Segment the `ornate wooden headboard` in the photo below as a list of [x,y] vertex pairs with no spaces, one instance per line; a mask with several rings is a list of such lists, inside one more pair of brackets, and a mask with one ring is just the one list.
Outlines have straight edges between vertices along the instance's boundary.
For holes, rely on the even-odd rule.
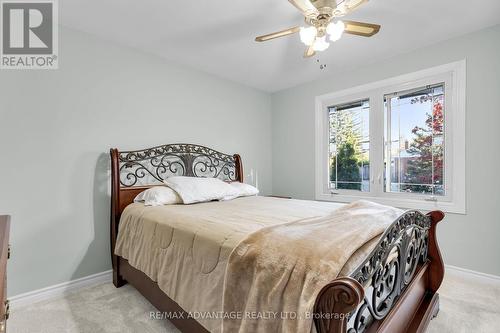
[[[191,144],[169,144],[140,150],[120,152],[116,149],[110,149],[111,161],[111,245],[113,254],[120,216],[124,208],[131,203],[137,194],[150,187],[157,185],[161,185],[164,179],[171,176],[211,177],[221,179],[225,181],[236,181],[243,182],[243,169],[241,159],[238,154],[228,155],[203,146]],[[114,255],[112,255],[113,265],[116,264]]]
[[120,152],[116,149],[110,149],[111,161],[111,192],[112,202],[116,202],[114,213],[120,214],[127,205],[131,203],[136,194],[149,187],[162,184],[164,179],[173,176],[209,177],[221,179],[225,181],[243,181],[243,173],[241,159],[238,154],[232,155],[225,154],[203,146],[191,144],[169,144],[140,150]]

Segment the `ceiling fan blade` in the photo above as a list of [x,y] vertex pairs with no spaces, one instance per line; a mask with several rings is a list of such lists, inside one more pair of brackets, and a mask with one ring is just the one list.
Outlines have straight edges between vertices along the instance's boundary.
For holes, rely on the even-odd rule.
[[310,0],[290,0],[288,1],[292,4],[300,11],[306,16],[314,15],[315,16],[319,14],[319,13],[316,7],[312,4]]
[[304,54],[304,58],[308,58],[314,56],[316,52],[314,50],[312,45],[310,46],[306,49],[306,50]]
[[345,29],[344,32],[350,34],[366,37],[370,37],[378,33],[381,27],[382,26],[374,24],[352,21],[343,21],[345,25]]
[[282,37],[296,33],[300,31],[300,27],[296,26],[291,28],[276,32],[256,37],[255,41],[259,42],[263,42],[269,40],[277,38]]
[[367,0],[341,0],[343,1],[339,1],[336,7],[333,12],[334,17],[341,17],[346,15],[350,13],[365,3],[369,1]]

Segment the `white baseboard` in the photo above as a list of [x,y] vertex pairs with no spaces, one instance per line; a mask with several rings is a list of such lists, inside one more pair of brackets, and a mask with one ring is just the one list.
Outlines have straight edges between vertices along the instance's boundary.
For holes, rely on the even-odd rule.
[[[95,285],[101,283],[112,281],[112,270],[99,273],[73,280],[33,291],[11,297],[9,297],[11,309],[13,309],[38,302],[52,299],[88,286]],[[466,275],[477,278],[493,280],[495,282],[500,282],[500,276],[492,275],[458,267],[450,265],[445,265],[445,270],[452,271],[462,275]]]
[[44,288],[21,294],[8,298],[10,302],[10,307],[14,310],[17,308],[32,304],[38,302],[52,299],[77,290],[89,286],[112,281],[112,269],[104,272],[99,273],[73,280],[55,285]]
[[496,282],[500,282],[500,276],[493,275],[467,269],[455,266],[449,265],[445,265],[445,271],[447,270],[455,272],[461,275],[469,275],[469,276],[481,279],[487,279],[492,280]]

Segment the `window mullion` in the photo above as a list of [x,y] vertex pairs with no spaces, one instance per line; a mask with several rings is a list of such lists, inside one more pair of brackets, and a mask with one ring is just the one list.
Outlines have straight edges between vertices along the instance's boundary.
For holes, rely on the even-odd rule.
[[[386,120],[384,116],[385,124],[381,124],[385,130],[382,135],[383,139],[384,155],[384,159],[381,164],[387,163],[384,171],[385,175],[384,179],[385,179],[383,186],[385,188],[385,192],[390,192],[391,188],[391,167],[392,157],[391,155],[392,149],[392,100],[393,99],[387,98],[387,106]],[[385,113],[384,105],[382,112]],[[382,100],[385,97],[381,96]]]
[[370,171],[370,194],[374,196],[380,196],[383,192],[383,174],[384,170],[383,166],[384,160],[384,118],[383,95],[379,92],[375,91],[370,94],[370,103],[371,107],[370,112]]

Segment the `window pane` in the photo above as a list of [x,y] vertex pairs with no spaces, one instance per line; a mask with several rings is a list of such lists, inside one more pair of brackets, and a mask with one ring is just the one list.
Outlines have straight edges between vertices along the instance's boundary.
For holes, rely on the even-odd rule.
[[329,159],[330,187],[333,189],[348,189],[361,191],[365,192],[369,191],[370,177],[369,150],[369,100],[364,100],[351,103],[329,107]]
[[385,154],[385,192],[405,192],[436,195],[444,195],[444,93],[444,84],[431,86],[401,92],[385,96],[385,141],[386,145]]

